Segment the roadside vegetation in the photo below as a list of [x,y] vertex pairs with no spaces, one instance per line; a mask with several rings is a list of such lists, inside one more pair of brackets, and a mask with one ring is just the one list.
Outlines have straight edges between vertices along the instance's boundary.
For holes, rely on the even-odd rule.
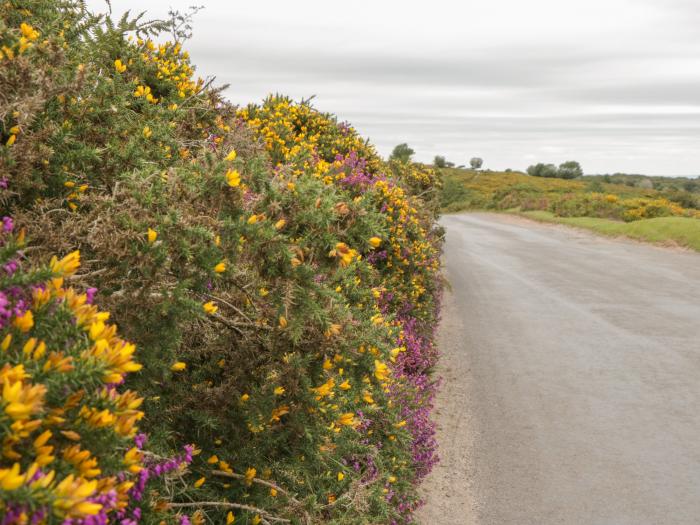
[[211,83],[198,79],[183,45],[189,25],[185,16],[169,22],[115,21],[88,13],[81,1],[34,1],[5,5],[0,11],[0,195],[2,226],[0,241],[0,383],[3,387],[0,408],[0,511],[4,525],[32,523],[84,525],[131,524],[410,523],[419,501],[416,488],[436,460],[430,409],[436,384],[431,374],[438,353],[432,343],[440,297],[439,261],[442,233],[436,225],[441,183],[436,173],[401,156],[386,163],[349,124],[280,95],[243,108],[232,106]]
[[658,189],[654,189],[652,179],[618,176],[607,182],[604,176],[592,177],[563,178],[539,174],[535,176],[517,172],[496,172],[445,168],[440,170],[443,174],[442,210],[449,213],[472,209],[522,213],[532,218],[574,225],[610,235],[622,235],[653,242],[670,242],[700,250],[700,187],[696,187],[688,178],[685,185],[675,179]]

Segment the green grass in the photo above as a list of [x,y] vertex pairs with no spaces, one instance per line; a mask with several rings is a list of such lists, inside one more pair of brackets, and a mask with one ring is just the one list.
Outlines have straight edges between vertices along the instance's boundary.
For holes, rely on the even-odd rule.
[[547,211],[526,211],[517,214],[540,221],[563,224],[586,229],[608,236],[623,236],[648,242],[666,244],[670,243],[700,251],[700,219],[681,217],[664,217],[640,220],[628,223],[604,219],[585,217],[566,218],[558,217]]

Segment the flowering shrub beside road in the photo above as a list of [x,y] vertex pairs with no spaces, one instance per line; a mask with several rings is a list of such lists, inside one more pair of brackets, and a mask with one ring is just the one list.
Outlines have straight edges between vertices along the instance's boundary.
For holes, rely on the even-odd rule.
[[0,459],[0,503],[6,524],[36,522],[81,524],[114,523],[409,523],[419,501],[416,487],[436,459],[430,411],[436,382],[430,375],[437,356],[433,341],[440,294],[439,263],[441,232],[436,226],[440,182],[434,172],[419,165],[384,162],[350,125],[279,95],[243,109],[230,105],[217,90],[194,77],[194,69],[180,43],[157,43],[165,25],[125,20],[107,23],[85,11],[80,3],[36,0],[0,10],[0,91],[4,96],[0,120],[0,202],[5,222],[2,244],[2,315],[3,453]]

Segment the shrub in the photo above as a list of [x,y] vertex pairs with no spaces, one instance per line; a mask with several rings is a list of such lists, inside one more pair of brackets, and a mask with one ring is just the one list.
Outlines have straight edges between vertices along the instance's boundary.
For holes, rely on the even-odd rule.
[[350,125],[280,95],[244,109],[235,108],[194,78],[187,54],[178,45],[151,41],[161,26],[126,20],[115,23],[92,16],[77,2],[54,3],[37,0],[31,15],[13,8],[1,13],[7,27],[20,27],[21,21],[41,29],[33,47],[2,65],[0,86],[10,102],[1,129],[21,128],[12,143],[0,148],[0,202],[36,233],[35,259],[48,261],[51,254],[80,248],[85,266],[74,282],[98,284],[100,305],[107,306],[124,336],[138,344],[144,370],[125,379],[148,400],[141,427],[148,432],[152,453],[169,456],[194,441],[193,461],[143,512],[166,508],[196,511],[195,518],[220,523],[231,513],[244,522],[296,517],[317,522],[407,522],[419,501],[415,486],[436,460],[432,425],[427,417],[435,387],[429,374],[437,356],[432,343],[440,286],[438,273],[441,231],[435,227],[440,182],[435,173],[415,164],[383,163],[374,150]]

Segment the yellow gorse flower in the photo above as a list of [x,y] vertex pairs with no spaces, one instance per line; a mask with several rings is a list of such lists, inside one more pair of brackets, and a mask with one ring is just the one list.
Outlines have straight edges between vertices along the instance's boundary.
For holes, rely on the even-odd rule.
[[128,66],[124,65],[120,59],[115,59],[114,64],[115,69],[118,73],[122,73],[126,71],[127,67]]
[[233,161],[235,160],[237,156],[237,152],[233,149],[226,155],[225,160],[228,161]]
[[50,262],[50,267],[55,277],[67,277],[71,276],[76,272],[80,265],[80,254],[79,250],[76,250],[67,255],[59,261],[54,255]]
[[255,477],[257,472],[255,468],[251,467],[246,470],[245,477],[245,484],[248,486],[252,485],[252,483]]
[[23,37],[31,41],[35,40],[39,37],[40,33],[29,24],[23,22],[20,25],[20,31]]
[[203,304],[203,309],[207,314],[212,315],[218,311],[218,306],[217,308],[216,304],[212,301]]
[[18,328],[22,332],[28,332],[34,325],[34,319],[33,314],[31,310],[27,310],[21,315],[16,317],[13,321],[13,325]]
[[351,426],[355,424],[355,414],[351,412],[347,413],[345,413],[340,416],[337,421],[337,424],[343,426]]
[[147,239],[149,244],[153,244],[156,240],[158,236],[158,233],[154,230],[150,228],[148,228],[147,235]]
[[374,360],[375,369],[374,374],[377,380],[382,381],[382,382],[387,380],[389,376],[389,370],[387,365],[378,360]]
[[185,370],[187,366],[185,362],[178,361],[171,365],[170,369],[174,372],[179,372]]
[[225,176],[228,186],[232,187],[236,187],[240,185],[241,181],[240,173],[234,169],[228,169]]

